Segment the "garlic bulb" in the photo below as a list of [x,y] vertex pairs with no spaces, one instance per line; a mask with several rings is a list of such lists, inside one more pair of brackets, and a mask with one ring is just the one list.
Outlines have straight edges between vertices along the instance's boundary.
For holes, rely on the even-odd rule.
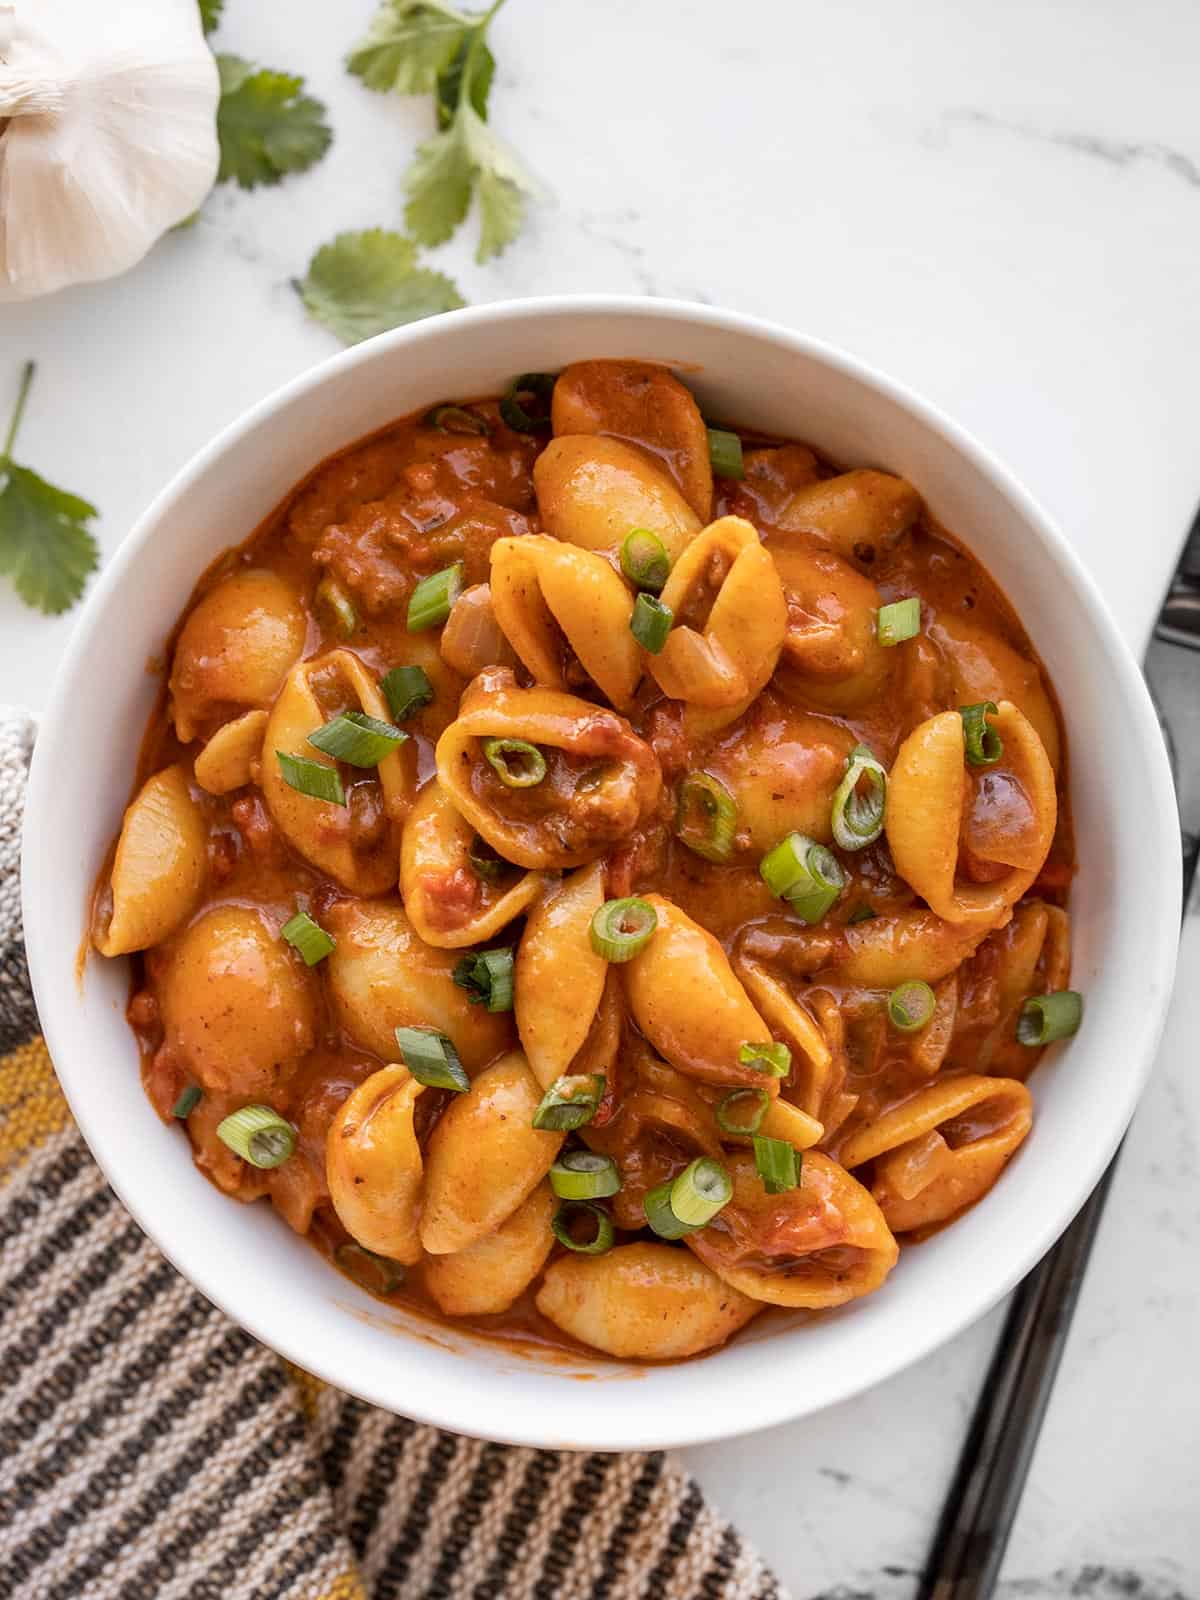
[[217,66],[203,36],[196,0],[121,0],[115,7],[95,0],[22,0],[0,6],[0,299],[27,299],[75,283],[116,275],[136,263],[162,234],[196,210],[213,184],[219,163],[216,123],[219,84]]

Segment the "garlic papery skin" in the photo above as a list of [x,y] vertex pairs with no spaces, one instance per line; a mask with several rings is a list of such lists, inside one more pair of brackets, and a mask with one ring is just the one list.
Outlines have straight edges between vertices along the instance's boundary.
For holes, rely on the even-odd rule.
[[203,36],[196,0],[121,0],[114,6],[95,0],[23,0],[0,7],[0,300],[28,299],[71,285],[119,274],[140,260],[163,233],[196,211],[213,185],[220,162],[215,120],[220,91],[217,66]]

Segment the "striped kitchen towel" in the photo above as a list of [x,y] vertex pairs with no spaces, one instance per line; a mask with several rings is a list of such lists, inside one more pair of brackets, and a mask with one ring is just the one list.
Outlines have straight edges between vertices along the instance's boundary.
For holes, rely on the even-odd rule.
[[776,1579],[664,1454],[589,1455],[499,1446],[446,1433],[370,1407],[286,1365],[189,1287],[121,1209],[72,1122],[38,1032],[21,945],[18,851],[23,789],[33,732],[28,719],[0,710],[0,1477],[0,1596],[36,1600],[545,1600],[684,1600],[784,1600]]

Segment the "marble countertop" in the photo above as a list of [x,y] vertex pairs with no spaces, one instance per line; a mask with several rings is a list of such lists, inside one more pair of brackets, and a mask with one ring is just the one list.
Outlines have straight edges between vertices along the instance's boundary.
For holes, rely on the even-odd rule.
[[[1012,0],[1002,8],[976,0],[744,0],[735,8],[709,0],[512,0],[495,25],[494,122],[530,160],[554,196],[501,261],[481,269],[470,260],[474,228],[435,255],[473,303],[534,293],[603,290],[686,297],[759,313],[824,337],[904,379],[963,422],[1012,466],[1074,540],[1139,654],[1200,492],[1195,364],[1200,347],[1200,129],[1195,112],[1200,13],[1193,0]],[[400,225],[399,173],[429,122],[426,106],[369,96],[339,65],[373,9],[373,0],[265,6],[230,0],[216,45],[303,74],[329,108],[337,140],[321,166],[270,191],[215,193],[194,228],[166,239],[126,277],[0,312],[0,388],[15,385],[19,361],[35,356],[41,370],[21,439],[21,459],[101,506],[100,541],[110,552],[170,473],[247,405],[338,347],[304,315],[290,285],[315,247],[343,228]],[[1200,1593],[1200,1362],[1200,1080],[1194,1068],[1200,985],[1181,983],[1160,1064],[1129,1139],[1004,1568],[1004,1595],[1191,1600]],[[997,1313],[903,1376],[823,1415],[744,1440],[687,1452],[688,1466],[766,1554],[795,1595],[890,1600],[911,1594],[1001,1315]],[[0,697],[40,707],[73,621],[30,616],[0,584]],[[1200,969],[1196,921],[1185,934],[1184,975]]]

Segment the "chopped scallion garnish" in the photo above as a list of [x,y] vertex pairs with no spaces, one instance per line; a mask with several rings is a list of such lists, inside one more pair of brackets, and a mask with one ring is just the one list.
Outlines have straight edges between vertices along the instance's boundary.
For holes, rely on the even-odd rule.
[[[726,1134],[747,1136],[757,1133],[770,1108],[770,1097],[766,1090],[750,1088],[734,1089],[726,1094],[715,1105],[715,1117],[719,1128]],[[753,1107],[748,1116],[742,1119],[732,1114],[737,1106],[745,1108]]]
[[638,595],[630,621],[630,629],[638,643],[651,654],[660,654],[665,645],[673,622],[673,610],[654,595],[644,592]]
[[649,1191],[644,1198],[644,1208],[648,1223],[654,1232],[663,1238],[675,1239],[708,1225],[732,1197],[733,1185],[728,1173],[720,1163],[709,1157],[699,1157],[673,1179]]
[[794,832],[772,849],[760,862],[759,871],[769,890],[778,897],[786,900],[799,918],[809,924],[818,922],[835,902],[846,882],[845,872],[828,849],[805,835]]
[[[831,823],[834,840],[843,850],[856,851],[876,841],[883,831],[886,807],[887,772],[865,745],[857,745],[848,757],[845,774],[833,797]],[[861,790],[864,779],[866,783],[866,794]]]
[[718,863],[728,860],[733,849],[737,823],[737,807],[733,797],[721,782],[707,772],[690,774],[682,783],[679,792],[675,825],[678,836],[688,848],[705,859]]
[[550,404],[557,375],[546,373],[524,373],[513,379],[507,392],[499,404],[500,415],[508,427],[519,433],[529,434],[548,430],[551,425]]
[[337,716],[310,735],[307,742],[324,753],[359,768],[373,768],[410,736],[390,723],[372,717],[360,711],[350,711]]
[[202,1098],[202,1090],[197,1084],[189,1084],[181,1092],[172,1108],[172,1116],[179,1119],[186,1119]]
[[387,701],[392,716],[397,723],[404,720],[432,702],[435,696],[434,690],[424,669],[419,666],[408,665],[391,669],[381,681],[380,687]]
[[1016,1036],[1019,1043],[1029,1047],[1042,1046],[1074,1035],[1082,1021],[1083,997],[1078,991],[1065,990],[1043,995],[1026,998],[1017,1021]]
[[455,601],[462,590],[464,581],[464,567],[461,561],[419,580],[408,604],[406,627],[409,632],[424,631],[445,622]]
[[442,404],[433,408],[426,417],[426,423],[442,432],[465,435],[488,436],[491,427],[485,417],[470,409],[458,404]]
[[756,1134],[753,1141],[756,1168],[767,1194],[779,1194],[795,1189],[800,1182],[800,1157],[795,1148],[785,1141]]
[[966,762],[973,766],[985,766],[997,764],[1003,753],[1003,742],[988,722],[987,717],[996,715],[998,710],[996,703],[989,701],[960,708],[960,715],[962,719]]
[[334,1250],[334,1263],[348,1276],[369,1292],[382,1295],[393,1293],[403,1281],[406,1271],[400,1263],[371,1251],[353,1241],[345,1241]]
[[628,534],[621,547],[620,560],[625,575],[641,590],[658,593],[663,587],[671,571],[670,557],[661,538],[650,530],[636,527]]
[[655,908],[646,901],[636,897],[608,900],[594,913],[590,926],[590,939],[593,950],[607,961],[620,964],[630,960],[646,946],[656,929],[658,920]]
[[304,757],[297,757],[277,749],[276,754],[284,781],[292,788],[308,797],[338,805],[345,806],[346,800],[341,778],[336,768]]
[[504,785],[510,788],[527,788],[540,784],[546,777],[547,765],[544,755],[536,745],[522,739],[492,737],[481,740],[483,755]]
[[707,431],[711,467],[716,476],[738,480],[744,479],[745,473],[741,439],[736,433],[709,427]]
[[340,584],[335,580],[327,576],[318,585],[316,592],[317,601],[326,605],[334,617],[339,634],[344,638],[351,638],[359,626],[358,614],[352,602]]
[[791,1070],[791,1051],[787,1045],[774,1041],[743,1043],[738,1049],[738,1063],[771,1077],[785,1078]]
[[312,967],[327,957],[335,948],[335,939],[306,912],[298,911],[280,930],[281,937],[299,953],[307,966]]
[[879,608],[877,615],[877,636],[880,646],[892,647],[921,633],[921,603],[918,597],[908,597]]
[[591,1121],[595,1115],[605,1092],[606,1079],[604,1074],[580,1074],[558,1077],[545,1093],[534,1114],[531,1125],[535,1128],[554,1131],[572,1131]]
[[471,1003],[484,1003],[490,1013],[504,1012],[513,1010],[513,994],[514,956],[512,947],[503,947],[480,953],[472,953],[465,956],[455,966],[452,976],[455,984],[467,991]]
[[913,1032],[925,1027],[932,1018],[936,1004],[936,998],[929,984],[921,980],[909,980],[900,985],[890,993],[887,1004],[888,1015],[892,1025],[902,1032]]
[[486,882],[494,882],[499,880],[505,870],[509,869],[510,864],[497,855],[490,845],[476,834],[467,853],[468,863],[478,878]]
[[565,1153],[550,1167],[549,1177],[552,1189],[558,1197],[568,1200],[596,1200],[616,1194],[621,1189],[621,1178],[616,1164],[612,1157],[585,1149],[575,1149]]
[[[567,1200],[559,1206],[552,1219],[551,1225],[555,1238],[568,1249],[576,1253],[595,1255],[604,1253],[612,1246],[614,1239],[614,1227],[611,1219],[603,1207],[588,1201]],[[578,1241],[572,1232],[573,1226],[586,1219],[594,1229],[593,1237],[583,1242]]]
[[217,1136],[228,1148],[258,1169],[273,1169],[283,1164],[294,1152],[296,1141],[295,1128],[271,1107],[256,1104],[246,1106],[224,1118],[217,1127]]
[[405,1026],[395,1028],[395,1035],[402,1062],[416,1081],[424,1085],[465,1093],[470,1087],[470,1083],[453,1043],[449,1038],[431,1027],[417,1026]]

